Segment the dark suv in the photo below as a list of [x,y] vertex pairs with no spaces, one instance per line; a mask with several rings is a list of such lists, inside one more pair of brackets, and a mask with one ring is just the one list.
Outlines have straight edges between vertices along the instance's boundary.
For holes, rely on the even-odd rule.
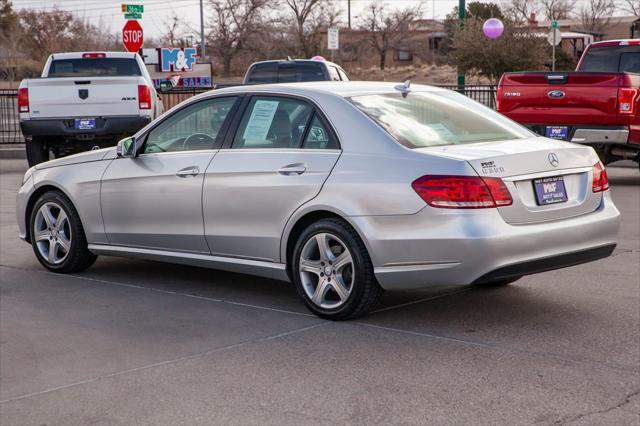
[[272,60],[253,63],[248,69],[242,84],[260,84],[310,81],[349,81],[346,72],[338,65],[329,61],[296,59],[297,60]]

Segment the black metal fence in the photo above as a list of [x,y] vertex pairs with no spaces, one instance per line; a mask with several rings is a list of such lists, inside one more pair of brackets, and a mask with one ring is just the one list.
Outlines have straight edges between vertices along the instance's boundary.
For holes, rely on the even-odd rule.
[[[15,143],[23,143],[24,139],[20,129],[17,102],[18,91],[15,89],[0,89],[0,144]],[[457,91],[486,106],[495,109],[496,105],[496,95],[497,87],[493,85],[477,85],[460,87],[456,85],[441,85],[441,87]],[[204,92],[212,90],[207,88],[177,88],[165,93],[161,94],[164,106],[166,110],[191,97]]]
[[17,101],[17,97],[18,91],[14,89],[0,89],[0,144],[5,143],[20,143],[25,142],[20,128]]

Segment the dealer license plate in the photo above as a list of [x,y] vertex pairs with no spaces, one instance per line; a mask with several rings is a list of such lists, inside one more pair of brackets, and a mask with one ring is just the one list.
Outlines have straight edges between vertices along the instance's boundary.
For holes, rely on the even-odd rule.
[[568,126],[547,126],[546,129],[546,137],[554,139],[567,140],[568,138]]
[[94,118],[83,118],[79,119],[75,119],[75,129],[80,130],[92,130],[96,128],[96,119]]
[[538,205],[545,205],[566,202],[567,200],[567,195],[563,178],[564,177],[560,176],[558,177],[549,177],[534,179],[533,182],[536,195],[536,200]]

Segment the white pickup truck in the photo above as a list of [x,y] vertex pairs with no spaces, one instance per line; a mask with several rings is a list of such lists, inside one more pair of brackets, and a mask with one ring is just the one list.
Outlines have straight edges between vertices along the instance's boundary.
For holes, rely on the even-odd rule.
[[163,112],[163,105],[144,63],[138,54],[123,52],[77,52],[51,54],[47,61],[40,78],[22,80],[19,88],[18,103],[21,128],[26,140],[27,157],[30,166],[70,153],[113,145],[120,139],[135,133]]

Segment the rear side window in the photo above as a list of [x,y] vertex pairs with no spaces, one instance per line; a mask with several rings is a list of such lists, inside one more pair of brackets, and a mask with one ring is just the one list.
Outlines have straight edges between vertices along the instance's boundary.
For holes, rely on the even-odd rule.
[[251,70],[247,79],[247,83],[261,84],[262,83],[277,83],[277,63],[264,63],[262,64],[256,64]]
[[623,72],[639,72],[637,63],[640,61],[640,46],[602,46],[600,47],[594,47],[589,49],[582,61],[579,71],[588,72],[608,72],[612,73]]
[[320,64],[308,63],[301,63],[297,64],[287,65],[280,64],[278,68],[278,82],[284,83],[287,82],[321,81],[326,80],[324,73]]
[[141,74],[137,61],[132,58],[104,58],[84,59],[79,58],[75,59],[54,59],[51,64],[47,77],[88,77],[111,76],[140,76]]
[[340,76],[342,81],[349,81],[349,79],[344,71],[339,68],[338,67],[338,72]]
[[298,148],[304,135],[313,111],[312,107],[304,101],[294,99],[266,96],[257,96],[252,98],[243,116],[235,136],[232,148],[236,149],[249,148]]
[[337,68],[333,66],[329,66],[328,68],[329,70],[330,80],[335,81],[341,81]]
[[530,132],[499,114],[479,104],[460,94],[450,91],[441,90],[430,92],[413,92],[404,97],[400,93],[358,96],[350,99],[357,107],[390,133],[397,141],[408,148],[412,148],[518,139],[533,136]]

